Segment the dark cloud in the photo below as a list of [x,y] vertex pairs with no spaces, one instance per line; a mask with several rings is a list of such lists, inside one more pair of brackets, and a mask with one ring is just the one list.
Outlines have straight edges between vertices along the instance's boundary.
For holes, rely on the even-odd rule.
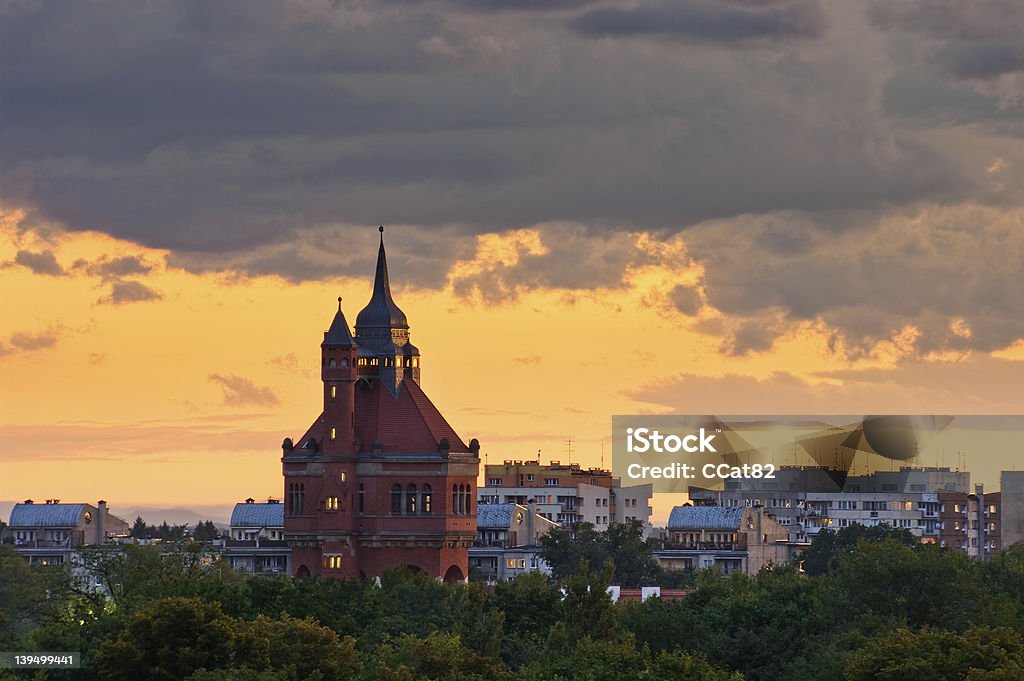
[[[823,321],[839,334],[838,340],[856,353],[913,325],[921,333],[912,346],[917,353],[941,350],[998,350],[1024,336],[1024,299],[1016,293],[1024,289],[1024,235],[1019,228],[1020,211],[1009,214],[977,206],[922,206],[901,216],[834,216],[834,221],[848,223],[839,231],[830,220],[797,215],[755,217],[697,228],[687,233],[687,246],[692,256],[704,266],[705,289],[709,304],[741,321],[733,340],[735,352],[764,350],[778,336],[800,321]],[[764,249],[766,231],[776,239],[778,230],[786,230],[805,241],[802,249]]]
[[129,303],[149,301],[162,299],[163,295],[158,291],[140,282],[134,281],[113,281],[109,295],[100,298],[96,303],[117,305]]
[[672,289],[669,295],[670,303],[680,312],[689,316],[693,316],[697,314],[703,305],[702,299],[698,290],[690,287],[679,285]]
[[1004,43],[969,43],[960,42],[947,45],[938,53],[938,61],[948,73],[959,78],[989,79],[1008,73],[1024,70],[1024,45],[1016,45]]
[[596,36],[611,36],[656,35],[677,37],[685,40],[723,42],[797,38],[815,38],[824,34],[828,23],[817,1],[769,2],[727,2],[720,0],[677,0],[670,2],[642,2],[634,7],[626,9],[612,7],[595,9],[571,20],[570,26],[581,34]]
[[23,266],[38,274],[53,276],[60,276],[66,273],[57,260],[55,254],[51,251],[34,252],[25,250],[19,250],[16,254],[14,261],[5,265],[8,266],[15,264]]
[[[659,40],[593,41],[556,22],[533,22],[514,12],[485,12],[435,3],[175,3],[147,7],[116,1],[93,6],[43,3],[18,6],[0,18],[6,65],[0,75],[2,137],[0,176],[1,198],[76,230],[94,229],[171,251],[179,265],[193,269],[231,260],[249,260],[248,273],[274,272],[295,280],[339,273],[340,249],[330,258],[288,251],[288,242],[345,225],[405,224],[422,229],[421,243],[436,239],[433,262],[419,257],[416,283],[436,285],[458,244],[477,234],[555,221],[587,223],[607,231],[668,225],[679,228],[707,218],[794,208],[809,210],[960,196],[965,183],[954,158],[888,126],[873,108],[874,89],[856,52],[838,60],[816,41],[793,39],[821,30],[824,12],[811,2],[707,2],[641,4],[642,11],[690,12],[696,23],[675,21],[727,46],[687,46]],[[772,58],[752,61],[745,49],[729,51],[733,39],[760,36],[773,39]],[[284,254],[260,251],[275,244]]]
[[876,25],[884,29],[919,36],[925,41],[919,50],[925,59],[956,78],[988,80],[1007,73],[1024,71],[1024,4],[1011,0],[990,0],[984,3],[966,2],[959,0],[913,0],[898,2],[876,0],[869,5],[869,16]]
[[72,265],[76,269],[82,270],[91,275],[100,277],[104,279],[119,278],[125,276],[149,274],[153,269],[153,265],[140,256],[122,256],[113,258],[105,257],[92,262],[78,260]]
[[6,343],[0,342],[0,357],[21,352],[28,352],[50,348],[55,346],[63,334],[63,330],[59,326],[54,326],[38,333],[26,332],[15,332],[10,335]]
[[270,387],[257,386],[252,380],[233,374],[226,375],[216,374],[209,374],[209,380],[219,385],[223,389],[225,406],[274,406],[279,404],[279,399]]

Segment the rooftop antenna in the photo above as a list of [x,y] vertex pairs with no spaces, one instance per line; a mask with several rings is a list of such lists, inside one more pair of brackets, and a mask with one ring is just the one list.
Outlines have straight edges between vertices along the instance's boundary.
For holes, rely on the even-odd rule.
[[601,444],[601,464],[600,462],[601,469],[604,469],[604,442],[602,439]]
[[571,436],[569,436],[566,441],[566,449],[568,464],[571,465],[572,456],[573,450],[573,442]]

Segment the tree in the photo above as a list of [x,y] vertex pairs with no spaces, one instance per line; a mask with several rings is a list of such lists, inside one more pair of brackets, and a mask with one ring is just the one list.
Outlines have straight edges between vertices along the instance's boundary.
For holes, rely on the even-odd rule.
[[541,537],[541,556],[551,568],[553,577],[557,580],[563,580],[579,572],[582,562],[592,565],[602,565],[610,559],[615,567],[613,582],[622,586],[632,588],[640,586],[661,584],[664,572],[652,554],[653,545],[643,537],[644,525],[639,519],[613,524],[605,532],[597,532],[591,523],[575,523],[569,529],[562,528],[551,531]]
[[152,530],[145,522],[141,516],[137,516],[130,531],[130,536],[134,538],[144,538],[152,536]]
[[153,607],[132,617],[127,626],[115,640],[106,642],[97,651],[95,661],[97,670],[101,678],[111,681],[170,681],[186,678],[196,670],[229,667],[232,659],[232,639],[235,634],[233,621],[221,611],[219,604],[193,598],[171,598],[156,602]]
[[210,542],[216,540],[220,535],[220,531],[211,520],[199,522],[192,534],[194,540],[204,542]]
[[848,681],[960,681],[967,679],[974,681],[1015,681],[1024,677],[1024,643],[1019,633],[1008,628],[972,628],[962,634],[930,628],[918,631],[902,628],[874,639],[851,655],[848,660],[844,677]]
[[855,546],[861,541],[878,542],[889,540],[909,547],[917,543],[916,538],[906,529],[891,528],[885,525],[869,527],[855,523],[838,531],[826,528],[816,534],[811,545],[798,559],[808,575],[815,576],[834,573],[843,556],[850,554]]

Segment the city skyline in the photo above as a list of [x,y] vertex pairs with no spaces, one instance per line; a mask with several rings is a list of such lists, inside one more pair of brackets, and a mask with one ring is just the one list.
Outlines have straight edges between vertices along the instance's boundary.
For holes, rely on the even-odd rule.
[[[612,414],[679,413],[852,413],[1015,414],[1023,410],[1018,386],[1024,383],[1024,148],[1019,129],[1024,61],[1012,58],[1024,8],[1002,2],[974,12],[951,2],[527,2],[519,9],[453,0],[382,3],[308,1],[254,5],[16,4],[0,12],[0,36],[7,54],[0,81],[0,352],[0,499],[110,500],[116,507],[229,504],[250,497],[281,496],[280,443],[298,433],[319,401],[318,345],[341,297],[353,313],[369,300],[378,224],[386,226],[393,286],[423,354],[423,385],[459,435],[480,440],[482,463],[516,459],[566,460],[571,437],[574,462],[609,466]],[[674,500],[655,500],[655,519],[664,519]]]

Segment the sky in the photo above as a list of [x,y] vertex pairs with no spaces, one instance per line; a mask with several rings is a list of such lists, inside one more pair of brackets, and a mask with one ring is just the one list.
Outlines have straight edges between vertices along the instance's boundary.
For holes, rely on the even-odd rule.
[[[350,321],[369,298],[379,224],[384,224],[393,291],[423,355],[423,387],[465,440],[477,437],[488,462],[536,457],[574,462],[597,466],[609,449],[613,413],[1022,413],[1024,367],[1024,4],[1009,0],[602,0],[439,0],[67,3],[17,0],[0,9],[0,499],[110,500],[112,507],[214,505],[281,494],[280,442],[300,435],[318,414],[318,344],[341,295]],[[654,519],[666,517],[672,500],[658,499]]]

